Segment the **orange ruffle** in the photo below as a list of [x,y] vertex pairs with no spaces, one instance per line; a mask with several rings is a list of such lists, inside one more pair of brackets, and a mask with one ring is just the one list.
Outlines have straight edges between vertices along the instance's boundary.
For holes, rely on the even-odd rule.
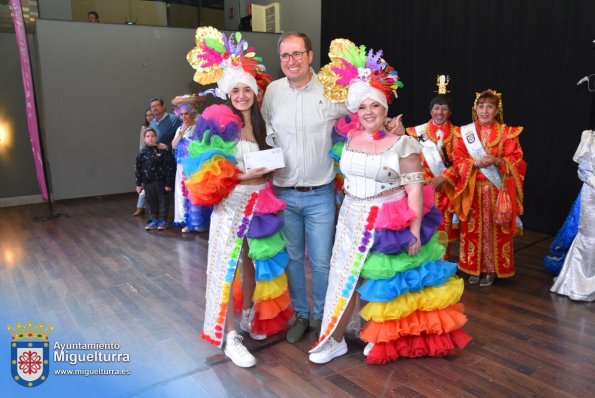
[[234,189],[237,184],[237,170],[234,164],[230,161],[221,157],[214,156],[211,160],[205,161],[201,169],[192,175],[185,183],[188,193],[188,197],[194,205],[206,205],[211,206],[220,203]]
[[282,294],[282,295],[275,298],[270,299],[259,302],[254,305],[255,318],[263,320],[268,319],[272,319],[290,306],[291,302],[287,291]]
[[287,308],[279,313],[275,318],[271,319],[258,319],[258,314],[255,314],[254,319],[252,323],[252,332],[258,334],[272,335],[277,333],[286,329],[288,325],[288,321],[292,318],[293,314],[293,310],[291,308]]
[[428,334],[445,334],[461,328],[467,321],[467,317],[463,314],[464,308],[463,303],[457,303],[446,308],[432,311],[416,311],[404,318],[382,322],[369,321],[362,330],[360,334],[360,339],[367,342],[378,343],[384,343],[396,340],[404,336]]
[[241,281],[236,272],[236,276],[234,279],[232,286],[232,297],[234,314],[239,314],[242,312],[243,302],[243,296],[242,285]]
[[403,357],[410,358],[414,358],[427,356],[432,357],[442,357],[452,355],[456,348],[462,349],[473,339],[460,328],[452,332],[439,335],[405,336],[391,342],[383,343],[376,343],[368,355],[366,362],[370,364],[383,364]]

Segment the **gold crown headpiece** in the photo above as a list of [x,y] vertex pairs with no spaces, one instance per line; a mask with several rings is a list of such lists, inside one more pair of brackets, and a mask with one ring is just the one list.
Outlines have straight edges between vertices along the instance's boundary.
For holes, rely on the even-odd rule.
[[495,90],[489,89],[480,92],[476,92],[476,96],[474,102],[472,110],[472,117],[473,121],[477,120],[476,110],[478,100],[482,95],[489,94],[497,98],[498,100],[498,110],[497,119],[500,123],[504,123],[503,110],[502,93],[500,93]]
[[447,89],[447,85],[449,84],[450,78],[448,75],[438,75],[437,78],[436,84],[438,88],[437,94],[446,94],[450,92]]
[[19,322],[13,327],[12,325],[8,325],[7,329],[12,335],[12,339],[15,340],[36,339],[37,340],[48,340],[50,334],[53,330],[53,325],[47,325],[41,322],[36,325],[30,321],[24,325]]

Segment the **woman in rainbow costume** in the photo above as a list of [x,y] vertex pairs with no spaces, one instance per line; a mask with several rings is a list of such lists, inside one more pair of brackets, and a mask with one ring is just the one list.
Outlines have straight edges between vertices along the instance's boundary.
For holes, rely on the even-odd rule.
[[402,86],[396,71],[382,59],[382,52],[367,51],[364,46],[357,47],[346,39],[336,39],[331,44],[329,52],[331,63],[322,68],[318,78],[323,82],[326,97],[337,102],[345,102],[352,115],[337,122],[335,137],[345,137],[334,145],[332,155],[340,159],[340,169],[344,176],[345,199],[339,213],[320,338],[310,351],[309,360],[315,363],[325,363],[348,352],[344,332],[355,307],[355,291],[360,277],[366,281],[358,289],[361,299],[368,301],[359,314],[368,322],[358,336],[368,343],[364,352],[368,363],[383,363],[403,357],[440,356],[453,354],[455,347],[463,348],[471,339],[461,328],[466,321],[460,301],[464,281],[455,276],[456,264],[441,260],[446,249],[438,241],[437,229],[441,221],[440,211],[434,206],[432,185],[424,186],[420,158],[421,146],[413,137],[388,134],[382,129],[389,104],[395,98],[397,88]]
[[205,109],[196,124],[195,138],[188,146],[189,156],[183,160],[183,167],[188,176],[185,184],[191,201],[200,205],[214,205],[209,237],[206,296],[204,325],[201,337],[215,346],[224,348],[225,354],[239,367],[254,367],[256,360],[242,343],[242,337],[236,332],[230,295],[238,263],[242,263],[243,293],[249,304],[242,312],[241,329],[248,332],[253,339],[261,340],[286,328],[293,313],[290,307],[285,271],[288,261],[285,243],[279,231],[283,220],[276,214],[285,208],[285,203],[276,197],[266,177],[272,170],[261,168],[244,171],[243,154],[268,148],[265,142],[266,132],[256,99],[258,88],[254,75],[264,70],[261,60],[242,38],[240,32],[229,38],[212,27],[199,27],[196,32],[196,47],[188,53],[187,59],[196,71],[193,79],[200,84],[217,83],[217,88],[207,91],[229,101],[224,105],[213,105]]

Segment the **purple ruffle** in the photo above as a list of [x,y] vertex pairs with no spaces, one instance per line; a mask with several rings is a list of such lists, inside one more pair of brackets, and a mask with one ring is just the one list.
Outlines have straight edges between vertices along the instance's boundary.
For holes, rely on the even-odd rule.
[[[415,238],[408,228],[399,231],[389,230],[375,230],[374,235],[374,242],[371,249],[373,251],[380,252],[386,254],[397,254],[406,249],[415,242]],[[442,222],[442,216],[440,210],[434,207],[424,216],[421,224],[420,233],[421,244],[425,244],[430,240],[434,233]]]
[[247,234],[247,238],[262,238],[270,236],[279,230],[280,230],[283,224],[282,218],[274,214],[263,214],[259,215],[253,215]]
[[195,133],[199,141],[202,141],[204,135],[208,130],[212,135],[214,134],[218,135],[225,141],[238,141],[240,137],[240,126],[233,122],[228,123],[222,132],[219,124],[216,120],[206,119],[200,117],[196,122]]

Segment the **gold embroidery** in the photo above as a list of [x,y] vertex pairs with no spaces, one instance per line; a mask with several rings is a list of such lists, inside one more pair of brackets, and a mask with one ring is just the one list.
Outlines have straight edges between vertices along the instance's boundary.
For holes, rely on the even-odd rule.
[[400,181],[401,185],[404,185],[418,183],[423,183],[423,173],[421,172],[415,172],[411,173],[405,173],[400,175]]

